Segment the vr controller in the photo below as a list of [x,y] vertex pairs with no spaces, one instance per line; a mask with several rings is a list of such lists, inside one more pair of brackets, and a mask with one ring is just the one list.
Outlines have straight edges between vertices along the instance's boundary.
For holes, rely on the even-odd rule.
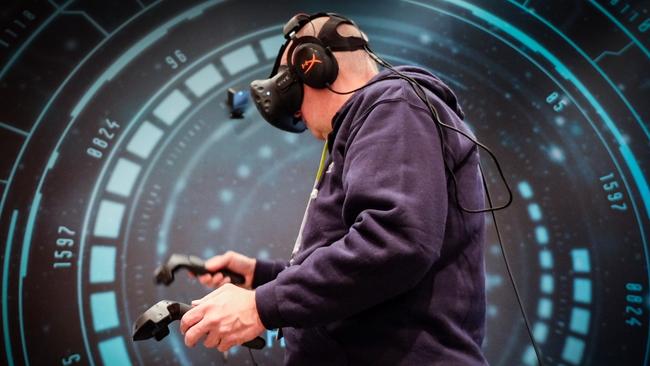
[[[167,300],[161,300],[147,310],[137,318],[133,326],[133,330],[132,337],[134,341],[139,341],[154,338],[159,341],[166,337],[169,333],[168,325],[176,320],[180,320],[185,313],[191,309],[190,305],[179,302]],[[209,271],[205,268],[204,261],[200,258],[192,255],[176,254],[172,254],[169,258],[166,263],[158,267],[154,272],[154,279],[155,283],[169,285],[174,281],[174,273],[180,269],[185,269],[196,275],[221,273],[225,276],[230,277],[232,284],[242,284],[246,281],[243,275],[228,270],[214,271]],[[243,345],[252,349],[260,349],[264,347],[266,342],[260,336],[256,338],[243,344]]]
[[[134,324],[132,337],[134,341],[139,341],[154,338],[159,341],[166,337],[169,333],[168,325],[176,320],[180,320],[185,313],[191,309],[190,305],[178,302],[167,300],[161,300],[139,316]],[[243,343],[244,346],[254,349],[262,349],[265,345],[265,341],[261,337],[257,337],[250,341]]]
[[230,277],[232,283],[236,285],[244,284],[245,280],[244,276],[235,272],[228,270],[210,271],[205,268],[204,260],[196,256],[180,254],[172,254],[164,265],[159,266],[154,272],[155,283],[159,284],[170,285],[173,281],[175,272],[181,269],[185,269],[196,275],[222,273],[224,277]]

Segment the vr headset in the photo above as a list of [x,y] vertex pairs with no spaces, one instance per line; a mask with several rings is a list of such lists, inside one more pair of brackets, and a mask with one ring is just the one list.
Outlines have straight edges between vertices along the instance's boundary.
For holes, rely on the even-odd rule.
[[[341,15],[333,13],[317,13],[312,15],[304,14],[297,14],[288,21],[283,28],[283,35],[286,40],[279,51],[269,78],[261,80],[254,80],[250,85],[251,96],[262,117],[273,126],[282,130],[295,133],[300,133],[306,130],[305,122],[296,116],[301,107],[303,98],[303,84],[319,89],[327,88],[336,80],[338,73],[338,64],[332,52],[345,51],[353,51],[366,48],[367,43],[364,38],[355,36],[343,37],[337,31],[337,27],[342,24],[350,24],[358,29],[357,25],[351,20]],[[330,17],[316,37],[312,36],[297,37],[297,32],[313,20],[322,17]],[[280,65],[283,53],[291,42],[287,55],[286,65]]]

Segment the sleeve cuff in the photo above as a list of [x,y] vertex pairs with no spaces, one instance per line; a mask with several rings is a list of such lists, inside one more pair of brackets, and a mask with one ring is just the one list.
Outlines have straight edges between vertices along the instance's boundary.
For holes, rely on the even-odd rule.
[[284,322],[281,317],[275,292],[276,281],[271,281],[255,289],[255,298],[258,314],[262,323],[266,329],[274,329],[281,328]]
[[252,288],[256,288],[273,280],[277,277],[277,275],[289,264],[285,261],[281,261],[263,260],[257,259],[252,282]]

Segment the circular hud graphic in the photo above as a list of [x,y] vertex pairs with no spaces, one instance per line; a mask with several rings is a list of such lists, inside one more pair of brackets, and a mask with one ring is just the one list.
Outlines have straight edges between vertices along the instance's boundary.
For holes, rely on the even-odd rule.
[[[546,365],[648,365],[650,191],[647,181],[650,152],[650,106],[650,3],[607,0],[577,2],[424,0],[335,2],[149,1],[80,2],[59,0],[3,4],[0,40],[0,135],[3,157],[0,167],[2,254],[2,344],[7,364],[113,365],[252,364],[247,351],[237,346],[224,356],[214,349],[186,348],[175,324],[165,340],[133,343],[129,335],[136,316],[162,298],[189,302],[207,291],[189,276],[180,276],[169,288],[153,285],[152,270],[172,253],[188,253],[207,258],[230,249],[261,258],[289,258],[320,155],[321,144],[309,134],[286,134],[265,124],[252,106],[241,119],[231,119],[225,100],[228,87],[246,91],[249,81],[267,76],[282,40],[281,25],[298,11],[337,11],[355,20],[369,36],[374,50],[393,64],[416,64],[430,69],[455,91],[476,136],[497,153],[514,193],[513,206],[496,214],[506,251],[536,341]],[[491,217],[486,250],[488,303],[485,351],[491,365],[536,365],[537,361],[506,271]],[[282,365],[284,344],[269,330],[266,349],[253,352],[259,365]],[[494,201],[501,202],[507,198],[494,166],[483,153],[483,165]]]

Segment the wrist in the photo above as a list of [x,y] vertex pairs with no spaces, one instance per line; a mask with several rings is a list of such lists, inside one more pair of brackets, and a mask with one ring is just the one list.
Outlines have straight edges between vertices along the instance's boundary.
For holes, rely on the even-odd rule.
[[257,260],[254,258],[250,258],[249,263],[247,267],[248,267],[247,273],[245,274],[246,278],[246,282],[245,284],[247,289],[254,289],[254,286],[253,286],[255,278],[255,269],[257,264]]
[[256,298],[256,294],[255,290],[251,290],[252,294],[252,298],[254,313],[254,322],[256,327],[261,330],[265,330],[266,329],[264,325],[261,320],[257,306]]

